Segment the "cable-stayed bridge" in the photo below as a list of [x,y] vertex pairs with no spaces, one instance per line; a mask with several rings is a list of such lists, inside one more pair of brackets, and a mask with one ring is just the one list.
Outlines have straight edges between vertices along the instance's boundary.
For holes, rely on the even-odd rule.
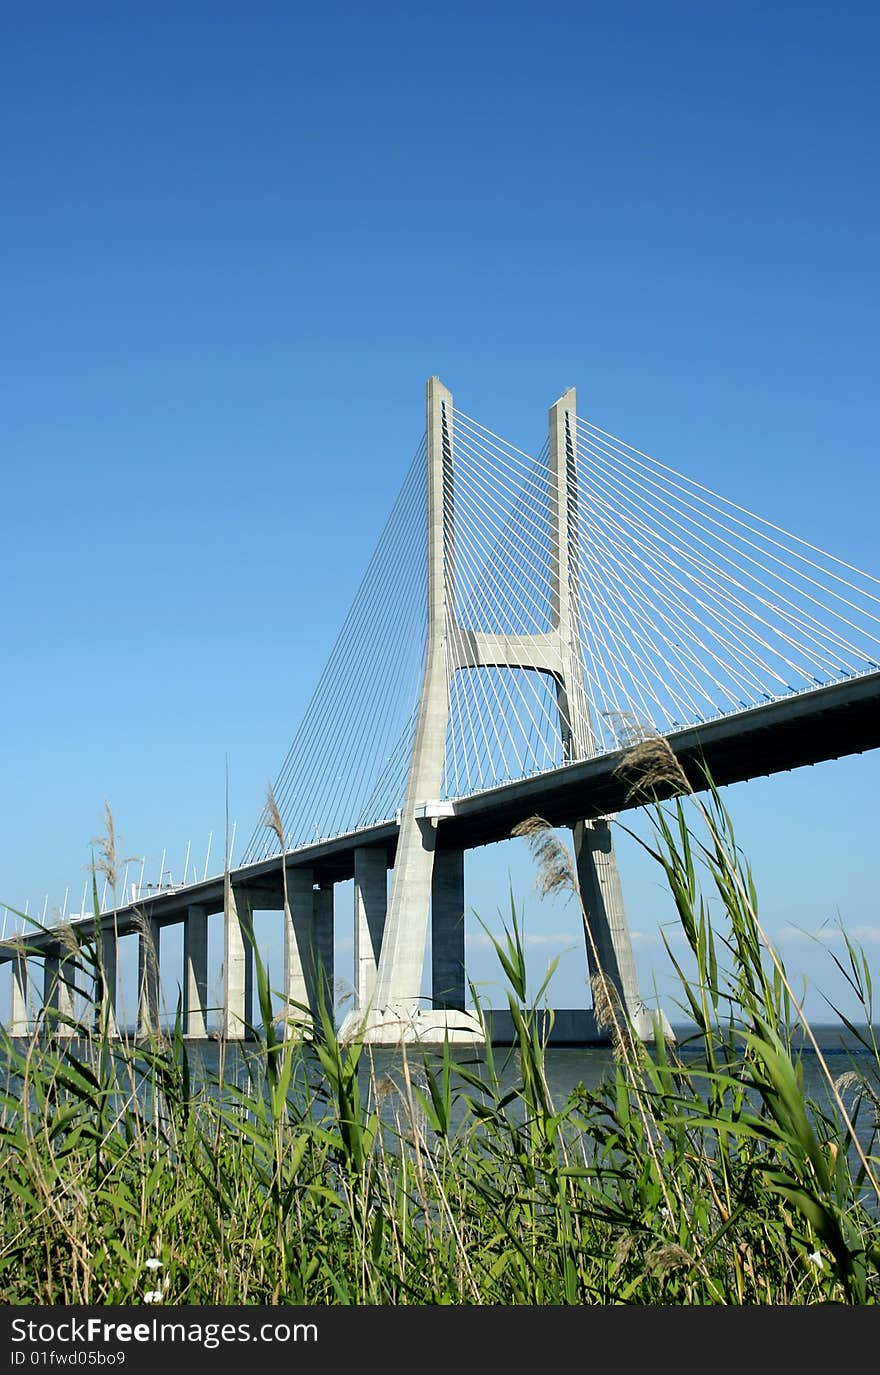
[[[585,953],[591,974],[600,964],[643,1036],[653,1035],[653,1022],[641,1002],[609,818],[633,804],[620,760],[634,740],[655,734],[667,738],[694,786],[702,786],[704,764],[720,785],[880,746],[880,580],[725,498],[578,416],[574,388],[550,407],[547,440],[527,454],[455,407],[452,393],[434,376],[426,386],[426,429],[318,684],[242,857],[226,873],[113,907],[87,918],[0,945],[12,977],[11,1030],[24,1033],[31,1014],[29,957],[43,961],[42,1013],[63,1029],[72,1001],[76,944],[95,937],[102,971],[94,996],[115,1007],[118,940],[131,931],[140,937],[139,1028],[158,1026],[158,950],[163,927],[184,923],[183,1011],[188,1035],[208,1033],[207,918],[222,912],[224,952],[220,1033],[243,1038],[252,1026],[252,912],[279,911],[284,931],[283,997],[312,1010],[333,982],[334,885],[354,880],[355,1005],[341,1031],[387,1045],[403,1038],[479,1040],[479,1028],[466,1007],[464,855],[471,848],[508,838],[516,825],[537,812],[554,826],[571,828],[579,883],[596,945]],[[600,1030],[585,1018],[580,1034],[600,1040]],[[431,996],[421,997],[428,947]]]

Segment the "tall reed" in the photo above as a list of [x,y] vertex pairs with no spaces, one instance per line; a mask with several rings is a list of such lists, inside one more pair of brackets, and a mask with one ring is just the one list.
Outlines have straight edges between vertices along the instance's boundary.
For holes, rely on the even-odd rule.
[[[880,1077],[868,962],[851,941],[836,961],[865,1013],[848,1023],[861,1042],[860,1067],[834,1077],[759,916],[757,892],[728,813],[710,779],[698,797],[657,742],[626,761],[652,829],[645,845],[666,878],[696,973],[686,971],[670,941],[666,948],[694,1034],[688,1045],[638,1040],[623,1009],[605,989],[615,1052],[607,1078],[554,1102],[545,1068],[552,966],[534,991],[528,984],[523,932],[513,897],[500,935],[491,935],[505,982],[516,1042],[511,1051],[405,1047],[383,1072],[369,1046],[339,1044],[331,1009],[322,1002],[309,1038],[276,1032],[269,974],[254,951],[260,1022],[238,1056],[222,1041],[215,1071],[198,1065],[178,1011],[165,1032],[130,1041],[114,1039],[106,1018],[73,1025],[50,1007],[24,1042],[0,1032],[5,1084],[0,1099],[0,1300],[8,1304],[395,1304],[564,1305],[585,1304],[875,1304],[880,1296],[880,1205],[877,1130]],[[555,833],[536,818],[526,830],[543,892],[575,880]],[[63,971],[86,996],[100,972],[98,944],[69,942]],[[828,1090],[815,1102],[804,1089],[804,1055],[817,1059]]]

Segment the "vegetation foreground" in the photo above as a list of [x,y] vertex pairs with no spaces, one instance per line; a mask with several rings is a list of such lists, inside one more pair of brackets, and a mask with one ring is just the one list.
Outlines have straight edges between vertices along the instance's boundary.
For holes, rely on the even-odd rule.
[[[329,1013],[310,1040],[274,1031],[269,983],[255,951],[263,1027],[244,1083],[219,1073],[206,1077],[193,1074],[181,1028],[148,1044],[112,1040],[106,1022],[61,1037],[51,1008],[27,1044],[2,1035],[5,1086],[0,1114],[0,1296],[5,1304],[327,1305],[874,1304],[880,1296],[880,1053],[872,1036],[871,975],[863,953],[846,940],[846,962],[835,961],[864,1008],[864,1027],[846,1024],[861,1038],[868,1070],[832,1077],[782,965],[763,933],[751,876],[716,790],[695,795],[659,741],[627,760],[653,826],[652,853],[665,873],[697,974],[687,974],[666,946],[681,983],[683,1012],[697,1027],[700,1055],[635,1041],[601,970],[593,980],[594,1003],[615,1044],[614,1070],[597,1090],[579,1089],[553,1103],[545,1079],[540,1012],[548,985],[527,994],[523,945],[515,911],[496,947],[518,1036],[515,1084],[486,1053],[402,1051],[393,1081],[372,1073],[368,1048],[338,1043]],[[550,829],[536,819],[522,830],[534,849],[540,891],[575,885],[569,859]],[[828,1084],[821,1104],[805,1096],[800,1049],[811,1044]],[[77,950],[80,973],[94,974],[95,950]]]

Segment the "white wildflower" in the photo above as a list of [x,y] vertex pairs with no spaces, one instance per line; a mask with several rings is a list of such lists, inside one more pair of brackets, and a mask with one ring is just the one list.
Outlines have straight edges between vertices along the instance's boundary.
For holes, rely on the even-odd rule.
[[162,1267],[162,1261],[155,1257],[148,1257],[145,1262],[145,1266],[147,1269],[155,1271]]
[[143,1301],[150,1304],[163,1302],[164,1295],[162,1290],[147,1291],[143,1297]]
[[822,1269],[824,1266],[824,1261],[820,1252],[814,1251],[808,1255],[807,1259],[811,1263],[818,1269]]

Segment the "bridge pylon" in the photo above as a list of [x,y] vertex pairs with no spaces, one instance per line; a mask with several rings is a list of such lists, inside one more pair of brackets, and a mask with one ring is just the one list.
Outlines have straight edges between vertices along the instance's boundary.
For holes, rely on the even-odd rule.
[[[550,618],[546,632],[521,634],[495,633],[460,624],[456,599],[454,416],[452,392],[434,375],[426,386],[427,530],[427,643],[421,689],[387,911],[369,1001],[350,1012],[341,1029],[342,1038],[356,1033],[372,1044],[396,1044],[402,1041],[481,1041],[485,1035],[476,1015],[465,1008],[463,853],[443,847],[440,820],[450,805],[442,800],[452,677],[458,671],[498,668],[530,670],[547,676],[554,682],[565,763],[588,758],[596,753],[579,643],[577,488],[575,453],[576,390],[568,389],[549,411]],[[646,1040],[654,1036],[653,1023],[640,998],[610,828],[606,821],[577,821],[573,828],[577,871],[592,941],[586,942],[590,975],[597,973],[597,958],[638,1032]],[[433,1007],[425,1007],[421,993],[430,916],[432,927]]]
[[[582,611],[580,588],[578,467],[576,449],[576,390],[569,387],[549,410],[551,537],[551,631],[557,635],[561,669],[554,674],[565,764],[587,759],[597,753],[580,648],[579,622]],[[578,818],[572,827],[577,876],[585,922],[586,957],[593,987],[600,970],[609,982],[636,1035],[645,1040],[654,1040],[656,1015],[646,1007],[640,993],[611,826],[612,816],[593,820]],[[660,1014],[662,1034],[672,1039],[673,1033],[664,1013]]]

